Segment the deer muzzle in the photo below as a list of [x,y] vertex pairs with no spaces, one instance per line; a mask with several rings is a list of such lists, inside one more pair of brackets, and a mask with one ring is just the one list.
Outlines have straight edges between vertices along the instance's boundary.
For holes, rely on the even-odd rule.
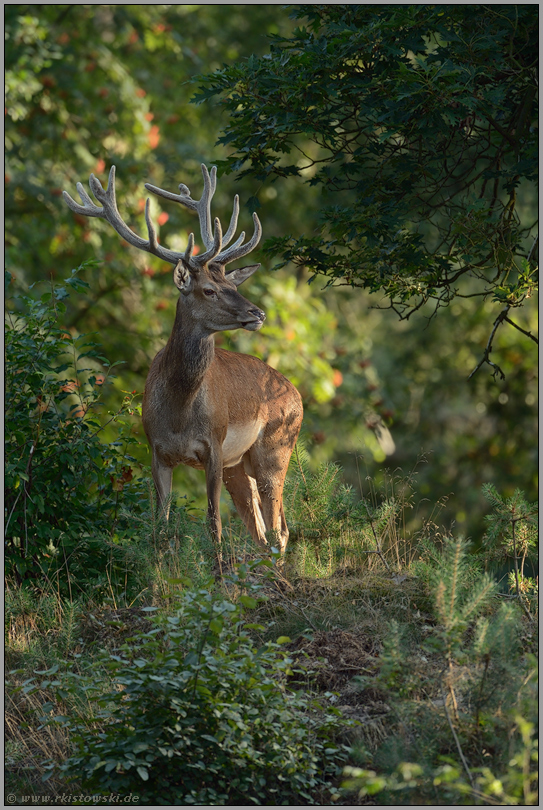
[[251,308],[241,317],[245,318],[241,322],[242,329],[243,328],[250,331],[258,331],[262,326],[266,317],[264,312],[257,308]]

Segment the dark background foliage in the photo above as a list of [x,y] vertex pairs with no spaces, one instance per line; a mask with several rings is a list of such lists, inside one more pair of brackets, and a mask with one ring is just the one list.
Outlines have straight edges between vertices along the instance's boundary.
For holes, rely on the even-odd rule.
[[532,256],[534,221],[517,208],[520,188],[524,199],[532,195],[537,169],[537,10],[530,6],[399,6],[393,9],[356,4],[351,6],[300,6],[293,16],[310,23],[289,37],[275,37],[270,53],[203,78],[202,100],[221,92],[231,118],[220,141],[234,149],[226,164],[235,170],[250,164],[245,173],[262,180],[294,175],[322,188],[323,204],[319,234],[312,238],[286,237],[273,245],[287,258],[327,277],[329,283],[340,282],[383,293],[394,310],[404,318],[431,300],[436,309],[465,294],[506,302],[511,309],[521,305],[534,287],[534,268],[522,260]]

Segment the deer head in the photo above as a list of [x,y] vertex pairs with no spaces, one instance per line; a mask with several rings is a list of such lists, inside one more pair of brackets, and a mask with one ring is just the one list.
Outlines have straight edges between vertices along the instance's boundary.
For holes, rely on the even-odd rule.
[[209,171],[202,163],[204,186],[202,197],[197,201],[193,199],[187,186],[180,183],[178,195],[147,183],[145,187],[155,195],[177,202],[198,213],[202,240],[206,249],[204,253],[194,255],[194,234],[190,233],[186,250],[182,254],[160,246],[150,215],[150,200],[146,201],[145,211],[148,239],[142,239],[129,228],[120,216],[116,203],[115,184],[115,166],[111,166],[107,191],[92,173],[89,179],[89,187],[101,206],[94,204],[80,182],[76,185],[83,204],[77,204],[65,190],[62,195],[71,210],[81,215],[105,218],[125,241],[137,248],[152,254],[174,265],[174,282],[182,295],[178,304],[191,313],[192,319],[199,322],[209,333],[239,328],[257,331],[262,325],[266,315],[237,292],[237,287],[259,268],[259,264],[252,265],[226,272],[226,265],[249,254],[260,241],[262,230],[257,214],[253,213],[254,231],[252,238],[244,244],[245,232],[229,247],[236,230],[239,212],[239,197],[235,194],[233,211],[228,229],[224,235],[219,219],[215,217],[213,231],[211,227],[211,201],[216,189],[216,166]]

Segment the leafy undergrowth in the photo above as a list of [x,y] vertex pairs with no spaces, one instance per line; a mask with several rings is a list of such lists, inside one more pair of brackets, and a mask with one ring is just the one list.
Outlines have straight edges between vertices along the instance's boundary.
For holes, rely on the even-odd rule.
[[[518,566],[512,594],[501,593],[484,571],[486,556],[471,553],[464,541],[445,537],[432,522],[409,537],[405,514],[413,505],[414,481],[396,481],[392,498],[362,502],[343,486],[336,469],[310,474],[301,455],[287,492],[294,533],[285,561],[260,561],[234,519],[224,540],[223,579],[213,579],[214,556],[205,523],[189,509],[174,506],[168,526],[155,519],[152,510],[137,517],[134,538],[126,549],[127,579],[106,598],[100,588],[70,601],[43,583],[32,588],[10,585],[6,601],[8,687],[6,764],[7,790],[22,805],[100,804],[111,794],[136,797],[141,804],[494,805],[537,805],[536,729],[537,725],[537,602],[532,588],[522,588],[522,565]],[[494,519],[485,547],[504,548],[511,525],[508,515],[513,507],[519,556],[525,552],[529,526],[522,524],[519,503],[532,521],[533,509],[518,497],[509,505],[492,492],[495,514],[501,515],[500,532]]]

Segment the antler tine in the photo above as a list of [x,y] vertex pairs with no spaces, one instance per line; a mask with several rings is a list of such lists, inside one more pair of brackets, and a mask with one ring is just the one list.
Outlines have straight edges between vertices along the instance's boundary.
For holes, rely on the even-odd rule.
[[83,205],[78,204],[66,191],[63,191],[63,196],[65,201],[71,210],[78,214],[87,216],[105,218],[104,209],[99,207],[94,204],[80,182],[77,182],[76,187],[83,202]]
[[161,251],[158,242],[155,228],[151,220],[150,213],[150,200],[151,199],[147,198],[145,206],[145,216],[146,222],[149,238],[149,251],[155,255],[157,255],[157,251]]
[[214,239],[215,233],[211,234],[211,200],[215,192],[216,186],[216,177],[217,169],[213,166],[210,173],[204,163],[201,167],[204,180],[204,190],[201,198],[197,206],[200,224],[201,235],[208,250],[214,245]]
[[239,195],[235,194],[234,201],[233,210],[229,226],[226,233],[223,237],[223,247],[227,246],[231,240],[235,232],[236,231],[239,213]]
[[184,259],[187,264],[191,264],[192,255],[194,247],[194,234],[191,232],[189,235],[187,247],[185,252]]
[[244,235],[243,233],[233,246],[222,252],[217,257],[217,261],[222,264],[226,264],[238,259],[246,255],[252,251],[260,241],[262,234],[262,226],[256,213],[253,213],[254,231],[253,235],[249,242],[244,245],[240,241]]
[[149,238],[145,241],[131,230],[121,217],[116,204],[115,187],[115,166],[112,166],[109,174],[107,191],[104,189],[100,181],[92,173],[89,178],[89,186],[96,199],[102,203],[102,208],[95,205],[80,183],[76,184],[84,205],[77,204],[65,190],[63,194],[64,198],[70,209],[79,214],[98,217],[106,219],[125,241],[139,249],[153,254],[165,261],[175,265],[184,254],[169,250],[159,245],[154,227],[151,221],[149,209],[149,200],[147,200],[145,214]]
[[212,260],[220,254],[222,243],[222,230],[219,218],[215,218],[214,223],[214,240],[212,245],[206,253],[197,256],[193,261],[194,262],[201,266]]
[[[104,189],[101,182],[93,173],[90,174],[89,181],[89,186],[96,199],[103,203],[111,203],[111,199],[115,200],[115,167],[112,165],[109,173],[107,190]],[[104,212],[107,213],[104,206]]]
[[192,210],[197,211],[199,218],[202,239],[207,250],[210,250],[214,244],[214,234],[211,229],[211,200],[214,195],[216,188],[216,178],[217,168],[213,166],[210,173],[204,163],[201,166],[204,182],[204,188],[201,199],[197,201],[191,198],[189,188],[183,184],[179,184],[179,194],[175,194],[167,191],[148,183],[144,184],[146,188],[153,193],[166,199],[179,203]]

